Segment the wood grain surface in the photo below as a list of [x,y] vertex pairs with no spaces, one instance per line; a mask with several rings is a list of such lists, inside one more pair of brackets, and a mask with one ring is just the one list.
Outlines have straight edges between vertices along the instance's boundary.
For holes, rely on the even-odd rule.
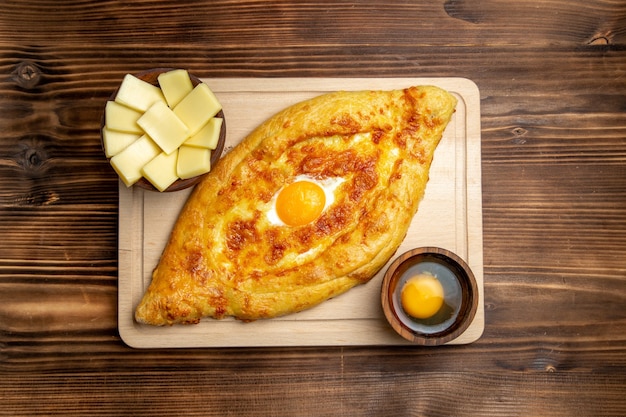
[[[482,1],[459,0],[319,1],[143,1],[13,0],[0,3],[0,365],[0,415],[86,415],[433,416],[626,416],[626,5],[622,0]],[[481,93],[483,204],[486,325],[482,338],[471,345],[430,348],[404,347],[253,348],[161,350],[133,350],[122,343],[117,331],[117,180],[101,151],[98,130],[103,104],[125,74],[160,66],[186,68],[201,77],[466,77],[477,83]]]

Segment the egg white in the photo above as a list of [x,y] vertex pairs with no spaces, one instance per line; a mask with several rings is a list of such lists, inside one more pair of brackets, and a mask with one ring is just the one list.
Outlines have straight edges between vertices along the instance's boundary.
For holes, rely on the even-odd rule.
[[[346,179],[339,177],[319,179],[306,175],[300,175],[295,177],[293,182],[306,181],[314,183],[321,187],[323,189],[325,196],[325,204],[322,213],[335,202],[335,191]],[[281,187],[274,195],[268,204],[266,211],[267,220],[273,225],[280,226],[287,226],[279,217],[276,210],[276,201],[280,193],[284,187]]]

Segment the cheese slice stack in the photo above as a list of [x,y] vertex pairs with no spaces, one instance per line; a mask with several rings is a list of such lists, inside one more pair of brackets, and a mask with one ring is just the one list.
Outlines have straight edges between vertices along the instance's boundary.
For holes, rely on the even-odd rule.
[[194,87],[187,71],[180,69],[163,73],[158,76],[159,86],[153,85],[129,73],[124,77],[114,101],[108,101],[105,108],[105,124],[102,130],[102,135],[105,153],[111,164],[127,187],[131,186],[143,177],[149,181],[160,191],[164,191],[178,179],[185,179],[204,174],[211,169],[210,159],[211,153],[217,146],[221,130],[223,119],[215,117],[222,107],[215,95],[206,84],[201,83]]

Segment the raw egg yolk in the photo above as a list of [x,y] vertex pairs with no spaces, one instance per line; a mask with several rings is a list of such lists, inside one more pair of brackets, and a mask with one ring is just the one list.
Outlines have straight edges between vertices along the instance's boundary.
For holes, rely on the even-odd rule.
[[282,189],[277,197],[276,204],[276,212],[279,218],[286,224],[290,226],[301,226],[309,223],[317,218],[322,212],[325,206],[326,197],[323,189],[318,185],[309,181],[298,181],[288,185]]
[[436,277],[426,274],[420,274],[409,279],[402,288],[401,295],[401,304],[406,313],[415,318],[420,319],[426,319],[431,317],[436,314],[443,305],[444,293],[443,286]]

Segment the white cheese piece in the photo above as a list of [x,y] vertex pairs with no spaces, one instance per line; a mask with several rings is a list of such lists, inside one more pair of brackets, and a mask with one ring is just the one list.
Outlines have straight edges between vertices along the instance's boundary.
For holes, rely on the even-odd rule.
[[222,107],[214,94],[206,84],[202,83],[198,85],[180,101],[173,111],[189,129],[189,134],[193,135],[199,131],[204,125],[220,111]]
[[211,151],[210,149],[184,145],[179,148],[177,166],[177,173],[180,178],[183,179],[191,178],[209,172],[211,168],[210,158],[211,156]]
[[151,139],[147,135],[143,135],[136,141],[131,144],[125,149],[110,159],[111,164],[127,187],[129,187],[139,180],[142,176],[141,170],[144,166],[161,152],[159,146]]
[[173,108],[188,94],[193,90],[193,85],[187,71],[183,69],[178,69],[163,73],[158,76],[158,81],[169,107]]
[[168,155],[162,152],[149,162],[142,168],[142,175],[155,186],[161,192],[165,190],[178,179],[177,170],[178,151],[175,151]]
[[223,119],[214,117],[200,129],[200,131],[185,141],[184,145],[206,148],[214,150],[217,146],[220,135]]
[[165,98],[160,88],[138,78],[128,73],[124,78],[120,86],[116,96],[115,101],[122,104],[139,111],[145,112],[149,108],[157,101],[161,101],[165,102]]
[[137,123],[161,148],[168,155],[175,151],[189,136],[189,132],[187,127],[164,102],[159,101],[149,108],[139,119]]
[[102,130],[103,145],[104,147],[106,157],[110,158],[120,152],[128,146],[135,141],[140,138],[140,134],[122,132],[108,129],[106,126]]
[[123,132],[132,133],[143,134],[141,127],[137,124],[137,120],[142,116],[142,113],[134,110],[126,106],[113,101],[107,101],[105,108],[105,126],[109,129]]

